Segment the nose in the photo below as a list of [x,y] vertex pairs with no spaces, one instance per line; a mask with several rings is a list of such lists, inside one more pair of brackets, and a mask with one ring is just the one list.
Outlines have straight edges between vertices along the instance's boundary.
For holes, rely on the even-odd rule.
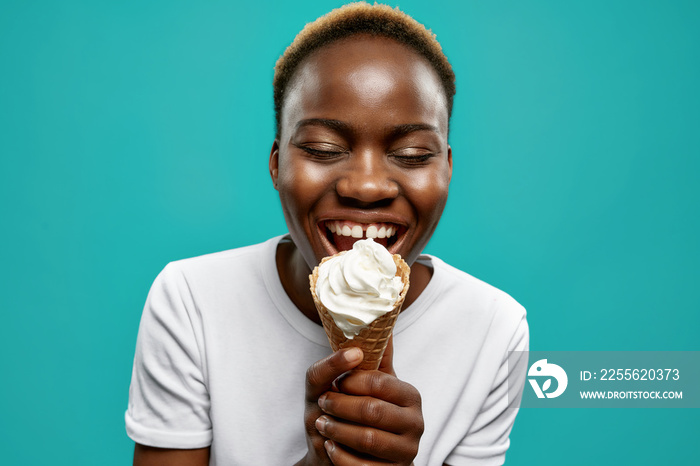
[[393,175],[385,152],[367,150],[360,152],[353,152],[349,158],[346,169],[336,185],[336,191],[341,198],[355,201],[364,204],[370,204],[386,202],[396,198],[399,194],[399,184]]

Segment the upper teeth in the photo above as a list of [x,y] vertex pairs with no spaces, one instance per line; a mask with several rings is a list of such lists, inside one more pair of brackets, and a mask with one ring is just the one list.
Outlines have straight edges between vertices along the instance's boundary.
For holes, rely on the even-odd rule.
[[380,224],[356,224],[350,225],[344,222],[338,221],[330,221],[325,224],[331,232],[341,236],[350,236],[356,238],[362,238],[366,236],[368,238],[388,238],[396,234],[397,228],[393,226],[388,226]]

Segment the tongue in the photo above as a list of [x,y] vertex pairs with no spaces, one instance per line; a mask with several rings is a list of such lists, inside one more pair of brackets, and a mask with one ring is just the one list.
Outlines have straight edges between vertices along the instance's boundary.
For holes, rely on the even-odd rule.
[[[355,242],[365,238],[356,238],[349,236],[345,236],[334,234],[332,234],[333,241],[336,247],[340,251],[351,250]],[[382,245],[387,248],[388,242],[387,238],[374,238],[375,242]]]

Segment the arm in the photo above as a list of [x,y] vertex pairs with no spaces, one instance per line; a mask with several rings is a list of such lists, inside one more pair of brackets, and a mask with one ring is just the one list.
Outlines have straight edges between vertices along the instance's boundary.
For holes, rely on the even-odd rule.
[[209,456],[210,452],[208,447],[206,448],[186,450],[170,449],[164,449],[142,445],[137,443],[135,446],[133,466],[207,466],[209,463]]
[[[177,267],[170,265],[161,272],[151,288],[143,313],[139,330],[129,395],[128,408],[125,417],[127,433],[138,445],[154,445],[168,450],[189,451],[206,448],[211,444],[212,436],[209,414],[210,400],[205,376],[202,370],[203,360],[201,325],[194,310],[195,308],[183,275]],[[143,458],[143,451],[137,445],[135,459]],[[163,450],[150,449],[146,459]]]
[[527,369],[527,353],[529,346],[529,332],[523,309],[521,319],[510,326],[514,329],[510,332],[510,340],[502,354],[502,359],[491,385],[489,394],[482,404],[479,412],[466,435],[445,460],[445,464],[468,464],[489,466],[504,463],[506,452],[510,444],[509,438],[519,407]]
[[360,363],[362,354],[359,350],[349,349],[340,351],[314,364],[307,373],[307,394],[305,419],[309,452],[299,464],[333,464],[337,466],[357,464],[384,464],[388,461],[393,464],[410,465],[416,456],[424,425],[422,416],[420,394],[413,386],[398,379],[394,373],[392,361],[393,346],[391,340],[378,371],[349,371]]

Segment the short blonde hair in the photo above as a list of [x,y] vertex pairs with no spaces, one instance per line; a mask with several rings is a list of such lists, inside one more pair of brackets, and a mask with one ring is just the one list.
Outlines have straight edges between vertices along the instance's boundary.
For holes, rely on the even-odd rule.
[[455,76],[451,66],[434,34],[423,25],[405,13],[396,8],[381,4],[371,5],[365,2],[349,3],[336,9],[306,25],[276,62],[273,84],[277,132],[279,136],[282,109],[286,90],[296,70],[303,60],[316,50],[337,40],[357,34],[367,34],[387,37],[410,47],[426,59],[438,74],[445,93],[447,103],[448,119],[451,114],[455,92]]

